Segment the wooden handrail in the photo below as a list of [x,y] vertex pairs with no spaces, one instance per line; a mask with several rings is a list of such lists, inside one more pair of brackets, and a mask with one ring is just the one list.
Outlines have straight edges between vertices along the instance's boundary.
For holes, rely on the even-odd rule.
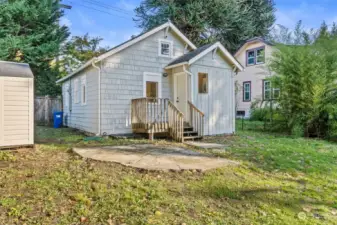
[[205,114],[200,110],[193,104],[189,101],[188,102],[189,106],[189,111],[190,115],[189,120],[190,125],[193,127],[193,131],[197,132],[199,137],[202,137],[204,133],[204,120]]
[[176,141],[179,142],[183,142],[184,140],[184,114],[170,101],[168,102],[169,114],[169,133],[172,138]]
[[171,137],[175,140],[179,142],[183,142],[184,122],[184,116],[182,112],[168,99],[150,98],[139,98],[137,99],[133,99],[131,105],[131,117],[132,127],[134,131],[140,131],[151,134],[156,133],[168,132]]
[[194,104],[189,101],[188,100],[189,105],[193,108],[199,113],[203,116],[206,115],[204,113],[197,108]]

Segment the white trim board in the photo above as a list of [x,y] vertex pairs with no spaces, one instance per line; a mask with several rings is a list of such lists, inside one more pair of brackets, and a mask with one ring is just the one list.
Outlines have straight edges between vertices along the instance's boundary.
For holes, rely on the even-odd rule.
[[105,59],[110,56],[115,54],[137,43],[154,34],[164,29],[169,28],[171,29],[186,43],[194,50],[198,48],[173,24],[170,22],[168,22],[143,34],[134,39],[127,42],[105,53],[98,57],[92,59],[85,63],[85,64],[75,71],[71,73],[65,77],[56,81],[57,84],[62,82],[66,80],[75,75],[89,66],[93,63],[96,63]]

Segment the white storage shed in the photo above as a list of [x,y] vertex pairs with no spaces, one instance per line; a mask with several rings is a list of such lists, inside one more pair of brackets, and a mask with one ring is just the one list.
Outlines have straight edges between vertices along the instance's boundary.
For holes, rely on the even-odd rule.
[[29,65],[28,64],[11,62],[0,61],[0,148],[16,147],[25,146],[29,146],[34,144],[34,77]]

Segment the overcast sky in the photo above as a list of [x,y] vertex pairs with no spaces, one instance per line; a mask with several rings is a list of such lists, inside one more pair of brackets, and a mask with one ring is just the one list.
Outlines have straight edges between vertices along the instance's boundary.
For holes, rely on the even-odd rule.
[[[62,19],[61,23],[66,25],[70,28],[72,35],[81,35],[88,33],[92,36],[99,36],[104,38],[103,46],[108,46],[112,47],[120,43],[129,39],[133,35],[139,34],[141,30],[136,27],[136,23],[132,19],[134,15],[133,9],[140,4],[141,0],[63,0],[63,3],[74,7],[70,10],[66,10],[66,15]],[[302,20],[305,28],[318,28],[324,19],[330,26],[333,22],[337,22],[337,0],[275,0],[277,10],[276,15],[277,19],[277,23],[292,29],[298,20]]]

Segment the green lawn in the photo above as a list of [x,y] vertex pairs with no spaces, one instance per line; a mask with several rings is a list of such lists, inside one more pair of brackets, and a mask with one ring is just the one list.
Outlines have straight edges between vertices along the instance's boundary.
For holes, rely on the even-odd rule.
[[[37,127],[38,144],[35,151],[0,152],[0,224],[132,224],[286,224],[337,224],[337,144],[324,141],[289,137],[249,131],[245,132],[240,131],[236,137],[211,137],[204,141],[223,143],[228,146],[225,151],[212,151],[210,154],[240,161],[241,165],[200,173],[192,171],[176,172],[154,172],[142,171],[114,164],[91,161],[82,159],[71,152],[71,146],[118,145],[132,143],[147,143],[147,140],[116,140],[110,139],[99,142],[93,141],[87,142],[83,141],[83,135],[70,129],[55,130],[50,128]],[[158,145],[174,144],[164,141],[156,141]]]

